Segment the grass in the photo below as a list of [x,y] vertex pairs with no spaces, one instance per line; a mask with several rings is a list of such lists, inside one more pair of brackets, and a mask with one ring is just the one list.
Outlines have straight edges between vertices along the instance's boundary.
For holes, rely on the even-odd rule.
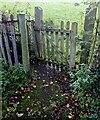
[[55,25],[55,26],[60,27],[60,21],[62,21],[62,20],[66,22],[66,21],[77,22],[79,27],[79,31],[81,32],[83,28],[81,27],[83,27],[84,19],[84,14],[86,6],[87,5],[81,4],[78,6],[74,6],[74,3],[60,2],[29,2],[31,3],[25,2],[2,2],[1,0],[0,9],[1,11],[5,11],[6,14],[13,13],[14,13],[16,17],[16,14],[20,12],[20,11],[25,13],[26,11],[30,13],[33,19],[34,17],[34,8],[35,6],[39,6],[42,7],[43,11],[43,19],[46,20],[53,20]]

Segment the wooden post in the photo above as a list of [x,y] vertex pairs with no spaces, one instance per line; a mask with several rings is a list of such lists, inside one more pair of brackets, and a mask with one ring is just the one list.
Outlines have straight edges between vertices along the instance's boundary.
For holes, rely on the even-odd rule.
[[29,53],[28,45],[27,32],[26,27],[25,14],[20,14],[18,15],[19,21],[19,26],[21,35],[21,39],[22,53],[22,59],[25,73],[26,73],[30,70],[30,66]]
[[[42,15],[42,8],[38,7],[35,7],[35,28],[37,29],[41,27]],[[39,31],[35,31],[36,33],[35,34],[35,38],[37,46],[38,54],[38,55],[36,56],[41,57],[41,53],[42,53],[41,47],[42,41],[40,29]]]
[[100,1],[98,4],[98,18],[99,22],[98,25],[99,23],[98,28],[98,32],[99,32],[98,36],[98,40],[100,40]]
[[[69,49],[69,36],[70,36],[67,32],[66,35],[66,58],[68,62]],[[69,30],[70,28],[70,22],[68,22],[70,21],[66,22],[66,30]]]
[[7,53],[8,61],[11,69],[12,67],[12,62],[10,53],[10,49],[8,39],[7,33],[6,26],[4,23],[2,27],[3,27],[2,30],[3,28],[3,33],[5,44],[6,49]]
[[75,64],[75,60],[76,50],[76,39],[75,38],[77,34],[77,28],[78,24],[75,22],[73,23],[72,24],[71,33],[70,46],[70,66],[69,64],[70,69],[74,68]]
[[86,12],[84,26],[84,30],[83,41],[84,43],[81,47],[81,52],[80,63],[84,63],[87,64],[88,63],[88,59],[91,45],[91,43],[93,39],[93,32],[96,18],[96,14],[97,8],[94,8],[92,11],[91,7],[87,7],[89,8],[86,8]]
[[10,16],[12,21],[10,28],[12,41],[13,48],[14,58],[16,68],[18,71],[19,66],[18,59],[17,49],[16,42],[15,34],[13,20],[13,15]]

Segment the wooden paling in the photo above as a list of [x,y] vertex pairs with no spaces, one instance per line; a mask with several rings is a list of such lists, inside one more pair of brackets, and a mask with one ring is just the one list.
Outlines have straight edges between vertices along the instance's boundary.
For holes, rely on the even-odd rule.
[[12,67],[12,61],[10,53],[10,49],[8,39],[7,33],[5,32],[7,32],[6,27],[5,23],[4,25],[3,23],[2,30],[3,28],[3,33],[5,45],[7,53],[8,61],[11,69]]
[[13,47],[14,59],[16,68],[18,71],[19,67],[18,57],[17,50],[16,41],[14,28],[13,19],[13,15],[11,15],[11,22],[12,20],[10,28],[11,34],[12,43]]

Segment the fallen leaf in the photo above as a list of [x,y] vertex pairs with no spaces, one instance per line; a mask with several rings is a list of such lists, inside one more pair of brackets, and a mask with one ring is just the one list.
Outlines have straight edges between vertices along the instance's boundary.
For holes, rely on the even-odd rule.
[[69,106],[71,105],[67,104],[67,108],[69,108]]
[[33,88],[36,88],[36,85],[34,85]]
[[22,96],[22,100],[24,97],[25,96]]
[[27,97],[30,98],[30,96]]
[[25,114],[21,113],[19,114],[17,111],[16,115],[19,117],[21,117]]
[[24,89],[22,86],[21,88],[22,92]]
[[53,82],[53,81],[51,81],[50,83],[52,86]]
[[67,77],[64,77],[65,82],[67,79]]
[[74,119],[74,115],[68,115],[69,120],[70,119]]
[[10,110],[8,107],[7,109],[8,113]]
[[27,106],[26,111],[29,111],[31,109],[28,107]]

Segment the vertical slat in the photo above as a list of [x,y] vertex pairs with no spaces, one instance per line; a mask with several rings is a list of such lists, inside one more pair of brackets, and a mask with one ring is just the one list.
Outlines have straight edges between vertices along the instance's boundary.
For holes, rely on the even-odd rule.
[[29,53],[28,45],[27,36],[26,23],[25,19],[25,15],[23,14],[19,14],[18,18],[19,16],[19,24],[21,36],[21,40],[22,52],[22,59],[25,73],[26,73],[30,70],[30,66]]
[[10,67],[11,69],[12,67],[12,62],[10,53],[10,49],[8,39],[7,33],[6,26],[7,25],[3,24],[3,33],[5,44],[6,49],[7,53],[8,60]]
[[[70,34],[66,33],[66,58],[68,61],[69,49],[69,35]],[[70,28],[70,22],[68,22],[70,21],[66,22],[66,30],[69,30]]]
[[[35,28],[40,28],[41,24],[42,16],[42,8],[38,7],[35,7]],[[36,32],[35,37],[37,45],[38,55],[38,57],[41,57],[41,52],[42,52],[40,48],[41,48],[41,32],[39,31],[34,31]]]
[[31,24],[32,32],[32,40],[34,44],[35,56],[37,57],[38,55],[37,50],[38,52],[37,48],[36,44],[37,46],[35,36],[34,24],[34,21],[32,20]]
[[[64,28],[64,23],[65,22],[61,21],[61,51],[64,55],[64,33],[62,32]],[[63,63],[63,58],[61,58],[61,62]]]
[[[52,54],[52,61],[54,61],[54,48],[51,44],[51,46],[52,52],[51,50]],[[52,30],[51,33],[51,40],[53,40],[52,42],[54,42],[54,32]],[[54,25],[53,21],[50,21],[50,28],[52,29]]]
[[[46,36],[47,48],[47,57],[49,61],[50,59],[50,44],[48,40],[48,37],[49,33],[50,32],[46,31]],[[45,25],[47,29],[48,27],[48,22],[46,20]]]
[[98,21],[99,19],[98,28],[98,32],[99,32],[98,36],[98,40],[100,40],[100,1],[98,4]]
[[31,42],[30,37],[30,29],[28,23],[26,23],[27,31],[28,43],[29,50],[30,50],[30,46]]
[[77,34],[77,28],[78,24],[75,22],[73,23],[72,24],[71,33],[70,46],[70,69],[74,68],[75,64],[75,60],[76,50],[76,41],[75,37]]
[[2,40],[2,35],[0,33],[0,46],[2,55],[5,63],[7,63],[5,52],[4,47]]
[[[59,48],[59,47],[58,40],[59,42],[58,37],[58,32],[55,33],[56,41],[56,47]],[[58,61],[59,57],[59,55],[57,51],[56,52],[56,61]]]
[[0,48],[0,65],[1,63],[2,56],[1,47]]
[[12,43],[13,47],[14,59],[16,68],[18,71],[19,66],[18,59],[17,49],[16,42],[15,34],[13,20],[13,15],[11,15],[11,18],[12,22],[10,27],[11,35]]
[[[42,48],[43,54],[43,58],[46,59],[46,48],[45,44],[46,44],[45,38],[43,32],[42,33],[42,40],[43,42],[42,46],[43,50]],[[44,21],[41,21],[41,27],[44,28]]]
[[[5,63],[7,63],[5,52],[3,43],[2,38],[3,38],[2,31],[2,24],[0,22],[0,47],[1,55],[1,59],[3,57]],[[0,14],[0,21],[2,21],[2,11]]]
[[[2,38],[2,24],[0,22],[0,42]],[[1,64],[2,54],[1,47],[0,48],[0,66]],[[0,10],[0,21],[2,21],[2,12]],[[0,43],[0,45],[1,45],[1,44]]]

